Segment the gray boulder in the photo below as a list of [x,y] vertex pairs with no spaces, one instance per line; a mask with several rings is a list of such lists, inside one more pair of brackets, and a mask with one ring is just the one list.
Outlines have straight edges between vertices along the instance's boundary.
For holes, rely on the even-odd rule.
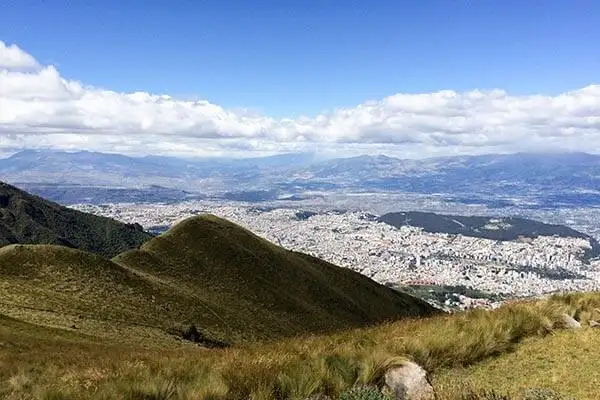
[[385,382],[386,388],[385,392],[389,393],[393,399],[400,400],[435,400],[435,394],[433,388],[430,383],[426,371],[416,363],[405,361],[402,365],[394,367],[387,371],[385,375]]
[[566,314],[562,314],[561,318],[564,328],[569,329],[577,329],[582,328],[581,323],[576,320],[572,317],[565,313]]

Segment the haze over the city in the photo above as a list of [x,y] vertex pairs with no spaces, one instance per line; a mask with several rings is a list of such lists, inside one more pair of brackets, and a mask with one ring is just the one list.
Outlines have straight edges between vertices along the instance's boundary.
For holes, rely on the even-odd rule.
[[540,2],[333,2],[311,0],[286,3],[267,1],[252,3],[234,1],[167,4],[163,2],[96,3],[70,2],[7,2],[0,13],[0,151],[6,155],[25,149],[88,150],[136,155],[215,156],[243,157],[302,151],[341,155],[382,154],[412,158],[445,155],[540,151],[591,151],[600,148],[600,87],[598,77],[600,57],[596,49],[600,36],[600,7],[593,1]]

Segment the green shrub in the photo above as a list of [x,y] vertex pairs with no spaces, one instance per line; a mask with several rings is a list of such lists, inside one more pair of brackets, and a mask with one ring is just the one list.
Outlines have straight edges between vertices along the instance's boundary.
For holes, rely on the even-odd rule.
[[532,388],[524,391],[522,395],[523,400],[570,400],[572,398],[566,397],[555,391],[551,389],[547,388]]
[[385,395],[375,387],[356,387],[344,392],[339,396],[339,400],[392,400]]
[[471,391],[461,395],[459,400],[512,400],[508,396],[500,394],[492,390],[489,391],[487,390],[477,392]]

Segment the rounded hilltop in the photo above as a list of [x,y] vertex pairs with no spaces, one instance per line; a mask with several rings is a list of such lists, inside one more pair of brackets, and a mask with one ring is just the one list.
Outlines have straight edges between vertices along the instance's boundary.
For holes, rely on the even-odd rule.
[[[430,315],[436,312],[434,308],[415,298],[383,286],[354,271],[336,266],[305,254],[286,250],[225,219],[210,214],[188,217],[164,233],[148,241],[137,250],[128,251],[114,258],[115,262],[130,269],[156,277],[183,292],[192,293],[205,304],[223,308],[222,317],[230,327],[240,323],[245,329],[233,328],[241,335],[250,334],[265,338],[367,325],[408,316]],[[222,323],[215,329],[223,329]]]

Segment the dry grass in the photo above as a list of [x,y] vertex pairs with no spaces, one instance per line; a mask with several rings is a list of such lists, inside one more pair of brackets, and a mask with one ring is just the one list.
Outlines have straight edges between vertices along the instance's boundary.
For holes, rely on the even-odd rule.
[[492,390],[517,398],[529,388],[543,388],[567,395],[577,399],[597,399],[600,386],[600,370],[597,365],[600,358],[600,331],[592,329],[586,329],[579,331],[562,331],[545,338],[532,338],[527,340],[513,352],[478,364],[467,368],[450,369],[435,375],[435,384],[440,390],[449,394],[455,392],[456,382],[460,382],[464,385],[488,391]]
[[[342,332],[326,336],[316,336],[209,351],[196,348],[142,348],[105,343],[98,340],[32,326],[17,321],[3,319],[0,328],[0,396],[10,399],[44,398],[85,399],[302,399],[320,393],[335,397],[353,386],[380,385],[383,374],[389,366],[409,357],[424,366],[433,376],[443,399],[501,399],[512,382],[519,382],[519,387],[548,385],[543,376],[559,376],[552,387],[570,392],[585,370],[568,375],[573,368],[562,364],[566,347],[579,346],[570,365],[575,367],[575,360],[588,369],[596,359],[594,335],[600,336],[595,330],[583,329],[581,335],[567,332],[554,334],[560,326],[560,313],[565,312],[583,319],[600,317],[595,310],[600,306],[600,294],[577,294],[534,303],[514,303],[492,312],[480,311],[408,321],[376,327]],[[596,380],[579,388],[579,398],[588,398]],[[462,385],[489,393],[468,397]],[[529,379],[523,371],[538,370],[537,378]],[[493,388],[498,394],[490,394]]]

